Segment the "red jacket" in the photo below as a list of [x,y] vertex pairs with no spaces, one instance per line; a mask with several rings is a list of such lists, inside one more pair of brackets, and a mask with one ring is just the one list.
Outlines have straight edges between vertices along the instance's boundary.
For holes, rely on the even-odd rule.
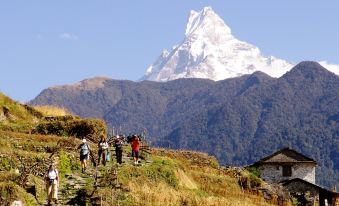
[[131,144],[132,150],[137,151],[139,151],[140,147],[140,140],[138,138],[134,138]]

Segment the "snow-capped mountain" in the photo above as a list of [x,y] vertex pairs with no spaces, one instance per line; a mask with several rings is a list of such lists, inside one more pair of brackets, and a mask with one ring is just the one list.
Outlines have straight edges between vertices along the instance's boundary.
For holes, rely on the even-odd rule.
[[[185,37],[182,43],[173,47],[172,51],[164,50],[158,58],[147,70],[145,75],[141,80],[166,81],[182,78],[206,78],[214,80],[220,80],[252,73],[256,71],[261,71],[273,77],[280,77],[292,68],[292,64],[284,60],[271,56],[266,57],[262,55],[259,49],[255,46],[237,39],[232,35],[231,30],[217,14],[213,11],[211,7],[205,7],[201,12],[191,11],[186,28]],[[326,62],[320,62],[323,66],[327,66]]]
[[271,56],[267,57],[263,56],[258,48],[248,43],[238,40],[232,35],[231,30],[217,14],[213,11],[211,7],[205,7],[201,12],[191,11],[186,28],[185,37],[184,41],[177,46],[175,46],[171,52],[164,50],[158,59],[148,69],[143,79],[158,81],[166,81],[181,78],[206,78],[215,80],[219,80],[251,73],[255,71],[262,71],[272,76],[276,77],[280,76],[293,67],[292,64],[280,59]]

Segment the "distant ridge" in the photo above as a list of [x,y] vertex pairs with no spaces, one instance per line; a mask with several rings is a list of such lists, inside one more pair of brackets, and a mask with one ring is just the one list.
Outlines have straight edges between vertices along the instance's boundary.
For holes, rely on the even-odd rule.
[[51,87],[57,89],[68,88],[79,89],[90,90],[104,87],[104,83],[108,80],[112,80],[111,78],[107,77],[93,77],[95,78],[91,78],[83,80],[74,84],[65,85],[63,86],[57,86]]

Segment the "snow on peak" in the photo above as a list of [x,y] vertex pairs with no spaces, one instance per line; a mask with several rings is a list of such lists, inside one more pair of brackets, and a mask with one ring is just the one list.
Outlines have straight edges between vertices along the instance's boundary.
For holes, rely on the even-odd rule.
[[271,56],[267,58],[261,54],[259,49],[255,46],[237,39],[231,34],[231,30],[217,14],[213,10],[211,7],[205,7],[199,12],[191,10],[186,28],[184,41],[180,44],[174,47],[170,52],[164,51],[152,65],[147,70],[145,75],[141,80],[166,81],[181,78],[206,78],[214,80],[219,80],[243,75],[252,73],[256,71],[261,71],[272,76],[277,77],[282,75],[292,68],[291,64],[283,60]]
[[222,28],[222,34],[226,35],[230,35],[231,34],[231,30],[224,22],[213,10],[211,7],[204,7],[203,11],[198,12],[193,10],[191,10],[186,27],[185,36],[187,37],[193,34],[193,33],[204,32],[201,30],[207,30],[205,29],[211,30],[208,32],[221,32],[217,30],[214,29],[217,28]]

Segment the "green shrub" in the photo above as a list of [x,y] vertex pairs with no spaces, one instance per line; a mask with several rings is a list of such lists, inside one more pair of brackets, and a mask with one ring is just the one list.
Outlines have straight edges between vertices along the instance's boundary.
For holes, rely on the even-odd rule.
[[69,136],[75,136],[79,138],[87,137],[89,139],[97,143],[101,134],[106,135],[106,126],[103,120],[97,119],[82,119],[63,118],[51,121],[45,121],[38,124],[33,132],[36,133],[46,135]]
[[80,138],[82,137],[86,137],[95,142],[99,141],[99,138],[101,134],[105,135],[106,137],[106,126],[104,121],[99,119],[84,119],[82,120],[76,120],[70,121],[67,125],[67,130],[69,135],[75,136]]
[[252,174],[257,177],[260,177],[260,168],[259,167],[251,166],[252,167],[248,167],[247,170],[248,171]]
[[15,184],[12,182],[5,182],[7,183],[0,182],[0,194],[1,196],[0,201],[0,205],[10,205],[10,204],[16,197]]
[[155,158],[151,165],[146,165],[143,167],[128,166],[121,168],[119,174],[118,172],[119,180],[121,181],[125,184],[126,184],[132,179],[136,179],[136,181],[148,181],[152,182],[157,183],[161,181],[165,182],[169,185],[175,188],[179,187],[178,186],[178,180],[175,174],[175,173],[177,166],[172,160],[160,158]]
[[63,175],[63,178],[66,173],[70,173],[72,169],[72,164],[70,163],[72,163],[70,158],[68,154],[62,150],[61,149],[59,156],[59,170],[62,177]]
[[251,173],[249,176],[249,181],[251,189],[252,188],[256,188],[260,186],[261,186],[262,182],[262,180],[258,177]]
[[13,160],[7,157],[4,157],[0,159],[0,170],[3,171],[9,171],[16,166],[15,165],[15,164]]
[[166,160],[154,160],[154,161],[146,170],[148,178],[153,179],[159,178],[159,179],[163,180],[168,184],[174,187],[177,187],[178,185],[178,181],[175,174],[175,166],[173,162],[174,161]]

